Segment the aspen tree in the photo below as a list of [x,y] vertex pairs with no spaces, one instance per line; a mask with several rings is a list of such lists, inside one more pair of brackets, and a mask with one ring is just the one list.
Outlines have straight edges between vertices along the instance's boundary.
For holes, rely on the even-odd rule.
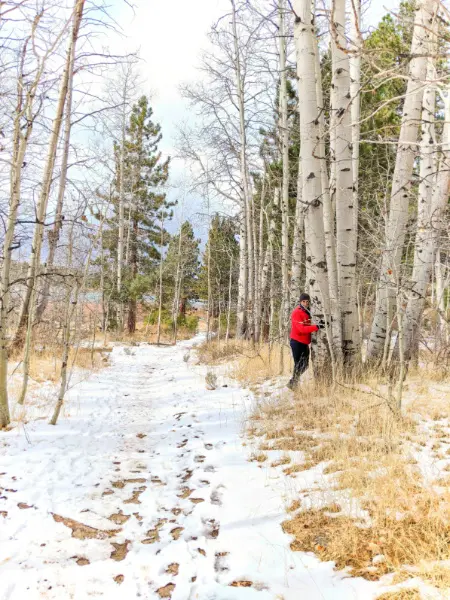
[[[330,313],[329,296],[329,286],[325,250],[325,242],[322,193],[321,160],[317,155],[316,148],[320,133],[318,116],[321,109],[317,100],[315,54],[313,40],[316,35],[314,17],[309,0],[294,0],[292,4],[295,18],[294,30],[297,58],[298,91],[302,101],[302,108],[300,112],[300,155],[302,175],[302,201],[305,208],[305,227],[306,257],[308,277],[307,283],[311,294],[313,314],[319,318],[328,317]],[[323,336],[319,336],[315,356],[315,364],[325,377],[325,364],[328,358],[328,347]]]
[[384,349],[391,344],[388,336],[389,324],[392,320],[395,305],[393,297],[395,293],[397,279],[401,276],[400,272],[409,206],[412,175],[416,151],[416,146],[421,116],[424,82],[426,77],[428,49],[430,36],[430,25],[432,21],[436,4],[435,0],[421,0],[417,3],[411,47],[411,57],[408,81],[405,97],[390,198],[389,211],[386,224],[386,237],[383,249],[376,295],[375,311],[368,345],[367,356],[368,361],[376,363],[381,360]]
[[333,134],[335,140],[332,158],[334,165],[336,208],[336,252],[338,275],[339,308],[342,314],[342,349],[345,366],[353,365],[360,358],[359,329],[356,288],[357,223],[355,217],[354,205],[355,197],[353,190],[354,179],[353,175],[352,136],[350,77],[350,68],[348,55],[346,51],[345,26],[345,0],[333,0],[331,16],[332,40],[332,80],[331,105]]

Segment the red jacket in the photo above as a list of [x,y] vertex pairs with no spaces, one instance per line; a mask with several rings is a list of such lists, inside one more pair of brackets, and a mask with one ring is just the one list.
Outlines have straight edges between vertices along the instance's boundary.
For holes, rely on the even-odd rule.
[[310,317],[306,311],[305,312],[300,305],[293,310],[291,317],[291,321],[292,325],[291,329],[290,338],[304,344],[309,345],[311,342],[311,333],[318,331],[319,329],[318,325],[311,325]]

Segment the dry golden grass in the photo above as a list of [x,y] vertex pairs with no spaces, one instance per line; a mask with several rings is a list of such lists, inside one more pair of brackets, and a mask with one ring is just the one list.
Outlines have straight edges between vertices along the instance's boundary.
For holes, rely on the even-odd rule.
[[418,576],[422,579],[433,586],[438,589],[442,589],[447,590],[450,588],[450,567],[441,565],[423,565],[419,570]]
[[[438,506],[430,507],[427,497],[422,505],[410,506],[410,511],[401,518],[382,511],[374,500],[369,526],[364,522],[343,515],[331,516],[326,508],[299,512],[283,523],[283,530],[295,537],[290,547],[295,551],[315,552],[321,559],[334,561],[337,569],[350,568],[352,575],[374,580],[387,573],[402,569],[404,565],[414,565],[423,560],[432,561],[449,559],[450,528],[448,520],[448,511]],[[381,562],[373,561],[375,556],[382,556]],[[442,582],[449,583],[448,575]]]
[[422,597],[418,589],[414,588],[403,588],[396,591],[384,593],[376,598],[376,600],[421,600]]
[[200,345],[197,350],[200,361],[207,364],[217,363],[226,360],[234,359],[237,361],[233,372],[233,376],[248,385],[259,383],[268,378],[281,375],[291,375],[292,367],[291,351],[288,346],[275,343],[270,346],[266,344],[257,344],[244,340],[218,341],[214,339]]
[[279,459],[271,463],[271,467],[275,467],[274,468],[288,464],[291,462],[291,458],[289,456],[285,455],[286,456],[283,456]]
[[[373,378],[366,376],[364,383],[339,386],[332,390],[323,385],[305,383],[293,398],[290,392],[275,398],[260,397],[250,422],[253,435],[262,437],[261,447],[270,455],[271,450],[284,450],[287,457],[291,451],[303,451],[304,462],[289,464],[286,459],[274,461],[273,466],[288,465],[282,470],[289,476],[323,463],[323,476],[326,480],[327,498],[331,500],[326,507],[303,510],[300,502],[294,502],[289,509],[292,518],[283,523],[283,530],[293,536],[292,550],[316,552],[321,559],[334,561],[337,569],[349,568],[352,574],[374,580],[387,573],[401,574],[405,566],[434,565],[420,570],[420,576],[435,587],[450,588],[450,571],[435,568],[437,561],[450,560],[450,491],[436,491],[424,485],[416,460],[411,453],[413,449],[425,447],[429,438],[416,427],[419,415],[450,416],[450,404],[443,392],[433,409],[434,386],[421,381],[421,400],[408,404],[406,397],[404,415],[398,419],[383,399],[385,392]],[[265,353],[260,351],[258,356],[246,361],[237,372],[241,380],[253,382],[272,377],[274,373],[261,358]],[[333,500],[333,494],[342,494],[351,499],[352,510],[343,513]],[[417,598],[417,591],[403,588],[389,598]],[[449,435],[447,428],[437,423],[436,438],[447,439]],[[411,381],[409,394],[415,394],[416,381]],[[248,374],[253,367],[257,374]]]
[[270,346],[268,344],[254,345],[247,343],[242,351],[237,364],[233,373],[235,378],[247,385],[254,385],[277,376],[287,376],[291,374],[292,370],[292,361],[290,348],[285,345],[275,343]]
[[265,453],[261,453],[254,453],[251,455],[249,460],[252,462],[257,462],[261,463],[266,461],[268,457],[269,456]]
[[[37,382],[50,381],[55,382],[59,380],[61,368],[61,363],[62,347],[54,345],[51,349],[32,353],[30,359],[30,364],[29,373],[31,378]],[[104,352],[96,348],[93,352],[88,348],[72,348],[70,351],[68,364],[70,369],[73,366],[87,370],[94,371],[98,370],[107,365],[107,360]]]
[[244,342],[239,342],[235,340],[231,340],[227,343],[224,341],[211,340],[207,342],[204,342],[197,347],[197,352],[200,362],[207,364],[215,364],[225,360],[239,356],[246,347],[248,345]]
[[295,464],[283,469],[283,472],[287,475],[291,475],[295,474],[299,472],[306,471],[310,469],[315,466],[315,462],[313,462],[308,461],[300,464]]

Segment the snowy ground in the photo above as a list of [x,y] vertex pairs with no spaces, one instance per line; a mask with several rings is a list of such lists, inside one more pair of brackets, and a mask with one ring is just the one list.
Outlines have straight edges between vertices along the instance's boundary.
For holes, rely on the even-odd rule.
[[71,389],[65,413],[55,428],[42,419],[0,435],[0,599],[119,599],[225,600],[372,600],[381,592],[379,584],[336,574],[331,563],[321,563],[314,555],[290,552],[288,536],[283,533],[279,523],[286,519],[286,507],[292,498],[292,481],[249,460],[250,449],[240,435],[252,401],[250,393],[220,379],[220,388],[208,392],[205,387],[205,368],[192,365],[193,351],[188,363],[184,359],[193,342],[181,342],[176,348],[142,345],[135,347],[114,347],[110,366]]

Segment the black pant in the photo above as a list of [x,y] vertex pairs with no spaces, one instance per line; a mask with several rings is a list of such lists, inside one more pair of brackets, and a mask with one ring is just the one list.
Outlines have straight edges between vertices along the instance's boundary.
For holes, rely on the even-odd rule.
[[294,367],[293,376],[290,383],[292,384],[296,384],[301,375],[307,370],[309,364],[309,360],[310,352],[309,345],[299,342],[295,340],[291,339],[290,344],[294,361]]

